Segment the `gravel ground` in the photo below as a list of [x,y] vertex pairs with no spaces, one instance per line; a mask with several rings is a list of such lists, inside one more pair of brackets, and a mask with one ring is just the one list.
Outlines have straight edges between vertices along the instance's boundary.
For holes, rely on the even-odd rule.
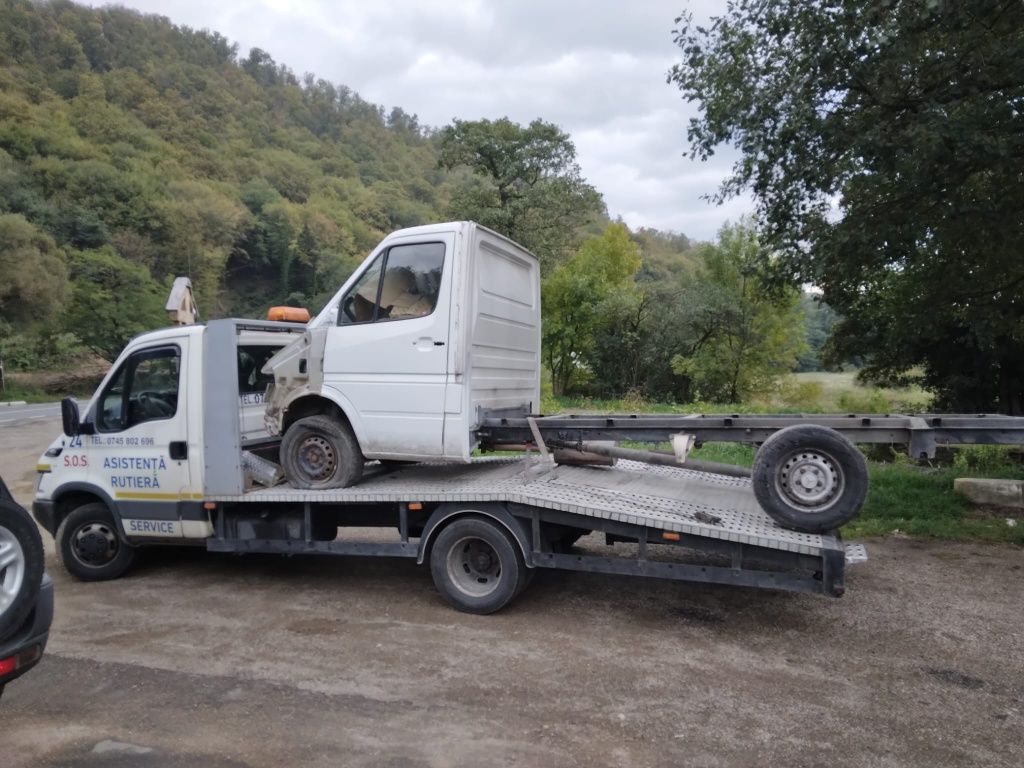
[[[408,561],[218,556],[195,550],[153,550],[126,579],[98,584],[75,583],[57,566],[46,534],[58,606],[47,655],[37,669],[9,687],[0,706],[0,765],[17,766],[538,766],[903,766],[1020,766],[1024,759],[1024,646],[1021,626],[1024,550],[1012,546],[929,542],[892,538],[867,543],[871,560],[850,570],[842,599],[571,573],[540,572],[525,594],[500,614],[481,618],[453,612],[437,595],[427,571]],[[59,427],[54,420],[1,428],[0,472],[23,503],[30,500],[35,458]]]

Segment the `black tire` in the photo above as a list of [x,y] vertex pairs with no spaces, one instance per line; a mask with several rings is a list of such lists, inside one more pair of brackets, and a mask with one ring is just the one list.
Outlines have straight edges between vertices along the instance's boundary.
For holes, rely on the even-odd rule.
[[55,536],[55,544],[58,560],[68,573],[82,581],[99,581],[116,579],[125,573],[134,563],[137,557],[137,549],[126,544],[120,536],[113,516],[105,504],[101,502],[92,502],[74,509],[61,523]]
[[0,500],[0,642],[19,630],[36,602],[43,573],[44,557],[42,541],[37,527],[26,511],[12,501]]
[[437,536],[431,549],[431,571],[436,587],[448,603],[460,611],[477,614],[489,614],[500,610],[519,594],[528,584],[530,577],[518,545],[503,527],[482,517],[465,517],[448,524]]
[[820,533],[834,530],[853,519],[863,506],[868,490],[868,476],[866,460],[854,444],[835,430],[817,425],[794,425],[775,432],[763,443],[754,460],[752,479],[755,496],[763,509],[782,527],[805,532]]
[[319,489],[342,488],[355,484],[362,476],[365,460],[355,437],[348,425],[324,415],[315,415],[299,419],[289,426],[281,442],[280,457],[286,476],[293,487],[303,489]]

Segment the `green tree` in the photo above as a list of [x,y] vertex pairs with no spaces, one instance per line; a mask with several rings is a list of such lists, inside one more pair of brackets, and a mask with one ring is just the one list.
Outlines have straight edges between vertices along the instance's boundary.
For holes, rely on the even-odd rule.
[[1024,414],[1024,263],[1019,254],[1024,235],[1024,5],[1017,0],[778,0],[734,0],[712,24],[701,27],[684,15],[675,36],[684,57],[668,76],[701,110],[687,131],[692,155],[706,160],[721,144],[735,145],[740,156],[718,196],[721,200],[749,187],[756,201],[765,243],[777,257],[775,264],[781,277],[820,286],[829,305],[841,315],[829,345],[833,360],[858,355],[867,361],[863,374],[876,380],[904,377],[919,365],[921,383],[937,393],[938,406],[973,411],[994,409]]
[[57,248],[52,238],[39,230],[19,214],[0,214],[0,315],[4,320],[30,322],[51,318],[59,308],[68,290],[67,271],[63,255]]
[[575,156],[575,148],[568,135],[552,124],[537,119],[525,127],[502,117],[498,120],[456,121],[440,132],[439,165],[450,170],[462,166],[468,166],[478,178],[468,180],[457,189],[451,205],[455,217],[473,219],[514,239],[537,255],[546,274],[568,254],[577,238],[579,228],[603,216],[604,207],[599,194],[582,178]]
[[565,394],[584,371],[586,358],[592,348],[594,332],[600,320],[605,302],[614,301],[635,290],[633,278],[641,264],[638,247],[630,240],[628,229],[623,224],[609,224],[601,236],[587,239],[570,259],[559,265],[545,282],[542,289],[543,329],[544,354],[552,375],[554,394]]
[[778,377],[793,370],[806,345],[803,314],[799,306],[799,293],[796,289],[767,290],[762,270],[766,259],[753,228],[747,223],[722,227],[716,244],[702,247],[703,268],[698,278],[698,294],[703,295],[703,307],[712,309],[700,324],[696,313],[691,321],[695,326],[693,336],[701,341],[690,354],[678,354],[672,360],[672,371],[693,381],[693,394],[699,399],[717,402],[740,403],[754,393],[770,388]]
[[807,347],[801,355],[796,369],[798,372],[823,370],[824,366],[821,357],[823,349],[839,317],[832,309],[817,296],[805,294],[801,296],[800,305],[805,318]]
[[113,361],[128,341],[140,333],[167,324],[167,316],[164,309],[168,288],[156,282],[145,268],[131,263],[120,257],[110,246],[97,250],[74,254],[71,263],[73,292],[64,314],[64,324],[68,331],[75,334],[87,347],[105,360]]

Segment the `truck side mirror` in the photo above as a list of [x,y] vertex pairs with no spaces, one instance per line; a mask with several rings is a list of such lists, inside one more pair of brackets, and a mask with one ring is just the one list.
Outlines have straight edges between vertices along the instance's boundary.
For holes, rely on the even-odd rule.
[[80,418],[79,409],[77,403],[73,398],[68,397],[61,400],[61,411],[63,432],[66,436],[73,437],[80,434]]

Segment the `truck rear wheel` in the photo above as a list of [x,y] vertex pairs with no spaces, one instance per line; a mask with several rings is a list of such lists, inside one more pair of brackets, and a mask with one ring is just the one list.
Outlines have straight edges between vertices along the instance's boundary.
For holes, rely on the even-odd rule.
[[19,629],[35,604],[43,573],[43,546],[37,527],[26,512],[12,501],[0,500],[0,641],[4,640]]
[[105,504],[100,501],[83,505],[75,509],[60,523],[55,538],[56,550],[58,559],[68,573],[82,581],[98,581],[115,579],[124,574],[136,561],[137,551],[124,543],[119,535],[114,518]]
[[479,614],[490,614],[503,608],[525,587],[528,580],[527,570],[520,550],[509,534],[497,525],[481,517],[466,517],[449,524],[440,532],[431,549],[431,571],[435,584],[447,602],[460,611]]
[[341,488],[353,485],[361,478],[365,461],[357,441],[349,426],[324,415],[315,415],[299,419],[289,426],[281,442],[280,457],[286,476],[293,487],[301,489],[320,489]]
[[853,443],[836,431],[822,426],[809,424],[790,426],[772,434],[762,445],[755,458],[752,473],[753,490],[760,505],[782,527],[805,532],[820,533],[834,530],[853,519],[863,506],[868,491],[868,472],[865,458]]

